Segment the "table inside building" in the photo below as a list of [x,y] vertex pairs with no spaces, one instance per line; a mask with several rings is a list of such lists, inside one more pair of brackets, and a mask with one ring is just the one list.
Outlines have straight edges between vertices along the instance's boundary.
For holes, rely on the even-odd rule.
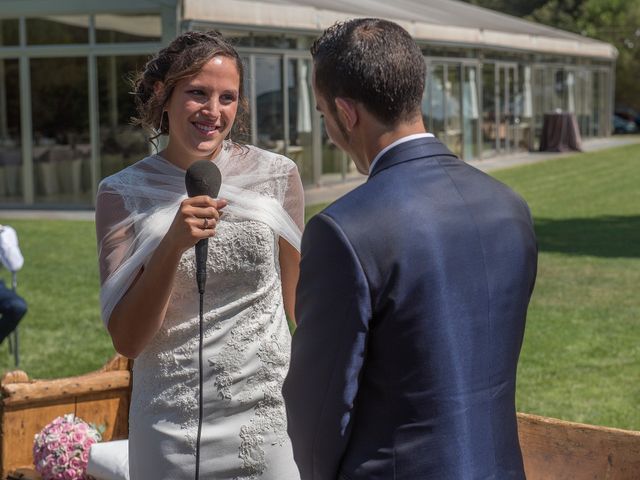
[[545,113],[543,119],[543,126],[540,141],[539,151],[553,152],[582,151],[582,141],[577,121],[574,113],[564,112]]

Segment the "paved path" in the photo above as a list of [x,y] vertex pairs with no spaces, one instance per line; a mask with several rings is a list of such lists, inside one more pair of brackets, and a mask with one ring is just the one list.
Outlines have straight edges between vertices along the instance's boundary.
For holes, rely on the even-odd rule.
[[[540,162],[555,159],[560,159],[569,155],[574,155],[576,152],[560,153],[534,152],[520,152],[516,154],[469,162],[473,166],[487,172],[495,170]],[[331,202],[364,182],[366,178],[359,173],[350,174],[344,182],[327,183],[320,186],[305,187],[305,199],[306,205]],[[7,210],[1,209],[0,218],[7,219],[52,219],[75,220],[94,220],[94,210],[35,210],[25,209]],[[597,151],[620,146],[640,143],[640,135],[627,135],[587,140],[583,140],[583,148],[585,152]]]
[[[574,152],[560,153],[548,152],[520,152],[515,154],[468,162],[479,169],[487,172],[495,170],[540,162],[555,159],[560,159],[564,157],[577,154]],[[321,186],[305,188],[305,199],[306,205],[311,205],[330,202],[343,195],[365,181],[366,177],[356,173],[350,175],[344,183],[325,184]],[[588,152],[597,151],[627,145],[640,143],[640,135],[628,135],[624,136],[616,136],[587,140],[583,140],[583,151]]]

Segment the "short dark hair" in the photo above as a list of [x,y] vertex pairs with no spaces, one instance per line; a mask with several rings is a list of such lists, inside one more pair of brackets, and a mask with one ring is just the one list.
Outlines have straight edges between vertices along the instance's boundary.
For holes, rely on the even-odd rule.
[[[231,135],[247,136],[248,102],[244,95],[244,70],[242,61],[237,51],[217,30],[203,32],[189,31],[181,34],[152,57],[132,81],[138,116],[132,119],[134,123],[142,126],[156,134],[151,137],[152,141],[162,134],[168,134],[170,126],[168,118],[163,112],[166,104],[171,96],[178,81],[198,74],[205,64],[216,56],[225,56],[234,60],[239,76],[239,106]],[[155,84],[159,81],[165,85],[161,93],[155,92]]]
[[326,30],[312,45],[311,52],[314,61],[316,89],[328,100],[330,107],[335,110],[334,98],[339,97],[350,98],[362,103],[378,120],[388,125],[409,119],[420,112],[426,73],[425,61],[420,49],[407,31],[395,23],[377,18],[363,18],[335,24]]

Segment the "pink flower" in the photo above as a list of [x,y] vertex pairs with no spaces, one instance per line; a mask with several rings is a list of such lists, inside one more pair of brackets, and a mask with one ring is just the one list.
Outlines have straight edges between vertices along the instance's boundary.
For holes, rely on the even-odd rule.
[[84,480],[90,446],[101,439],[100,433],[93,427],[73,415],[66,415],[55,419],[38,433],[34,437],[33,454],[35,467],[44,480]]
[[79,478],[80,478],[76,470],[72,468],[70,468],[64,471],[64,480],[75,480]]
[[69,467],[76,470],[84,470],[86,467],[86,462],[81,461],[81,459],[77,457],[76,457],[69,459]]

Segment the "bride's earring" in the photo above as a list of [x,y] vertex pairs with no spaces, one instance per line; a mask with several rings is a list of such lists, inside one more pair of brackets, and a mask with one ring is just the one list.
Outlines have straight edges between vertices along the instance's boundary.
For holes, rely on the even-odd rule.
[[162,112],[160,121],[159,126],[157,132],[159,135],[163,133],[162,130],[162,126],[164,117],[167,112],[165,111],[167,110],[163,110]]

